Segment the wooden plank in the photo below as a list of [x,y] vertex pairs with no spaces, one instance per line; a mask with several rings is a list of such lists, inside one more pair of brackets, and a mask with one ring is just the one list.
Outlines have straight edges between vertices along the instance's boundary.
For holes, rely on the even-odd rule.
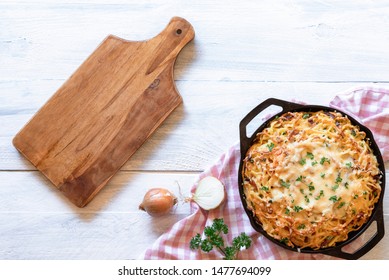
[[[238,141],[238,125],[240,121],[253,107],[269,97],[301,101],[312,104],[328,105],[329,101],[338,93],[363,84],[357,83],[278,83],[246,82],[225,82],[177,81],[177,87],[183,98],[184,103],[176,109],[173,113],[159,128],[155,133],[133,156],[121,169],[126,170],[170,170],[201,171],[214,162],[217,157]],[[3,129],[0,132],[0,169],[11,170],[34,170],[35,168],[22,158],[11,144],[12,138],[17,132],[49,97],[55,89],[61,85],[61,81],[22,81],[0,82],[0,87],[10,94],[0,95],[0,124]],[[373,84],[377,86],[385,86],[385,84]],[[201,137],[204,133],[208,137]],[[235,101],[239,99],[239,104]]]
[[191,188],[195,182],[198,173],[146,172],[135,172],[119,171],[93,201],[85,208],[79,208],[75,206],[66,199],[60,193],[40,172],[36,171],[23,172],[15,171],[9,172],[3,170],[0,174],[0,213],[72,213],[75,215],[89,215],[91,219],[98,218],[99,213],[132,213],[148,215],[137,208],[143,199],[145,193],[151,188],[156,187],[160,187],[168,189],[179,198],[179,203],[173,208],[172,215],[188,215],[190,211],[188,203],[184,203],[181,194],[185,197],[189,197]]
[[[190,194],[190,189],[196,178],[196,174],[168,173],[155,173],[119,172],[89,205],[85,208],[79,208],[73,205],[58,192],[40,172],[4,172],[0,173],[0,231],[2,235],[0,242],[0,259],[134,259],[163,233],[167,231],[174,223],[190,214],[189,204],[180,201],[173,209],[171,214],[157,218],[153,218],[137,208],[146,192],[150,187],[163,187],[170,190],[179,197],[181,192],[186,196]],[[176,182],[181,186],[180,190]]]
[[[97,219],[92,219],[86,214],[75,215],[70,213],[45,213],[37,215],[36,213],[0,213],[0,218],[4,227],[0,241],[0,259],[5,260],[9,259],[14,260],[23,259],[34,260],[38,259],[51,260],[59,259],[68,260],[110,260],[137,259],[144,250],[148,248],[151,244],[175,222],[185,217],[181,214],[171,218],[163,217],[159,219],[151,219],[142,215],[123,213],[100,213]],[[389,247],[389,239],[387,234],[375,247],[361,259],[370,260],[389,259],[389,251],[385,248]],[[389,225],[389,216],[385,214],[385,223]]]
[[[191,192],[191,188],[198,178],[199,173],[173,172],[139,172],[119,171],[99,194],[94,201],[89,204],[87,208],[83,209],[76,207],[60,195],[57,189],[52,186],[47,179],[39,171],[1,171],[0,176],[1,187],[0,190],[0,213],[22,213],[26,212],[31,213],[64,213],[69,212],[81,214],[96,214],[105,212],[110,213],[137,213],[141,212],[138,207],[142,200],[145,193],[152,187],[160,187],[168,189],[172,192],[179,198],[179,202],[174,209],[173,214],[184,214],[188,215],[190,212],[189,205],[183,202],[183,197],[189,197]],[[387,180],[383,207],[385,215],[389,215],[389,180]],[[386,177],[389,178],[389,171],[386,171]],[[17,184],[18,188],[13,187]],[[34,197],[37,199],[30,199]]]
[[176,77],[181,80],[230,80],[263,81],[386,81],[389,68],[389,38],[386,34],[389,27],[389,8],[388,1],[367,2],[363,1],[352,2],[346,1],[342,3],[331,1],[321,2],[301,1],[261,1],[261,4],[247,0],[240,1],[238,5],[219,1],[210,3],[203,0],[183,4],[173,0],[162,2],[155,0],[146,4],[135,1],[127,2],[118,1],[111,4],[95,1],[88,3],[75,1],[68,3],[34,2],[0,4],[2,33],[0,44],[1,54],[5,51],[9,54],[2,57],[2,64],[9,66],[0,68],[0,76],[2,80],[24,79],[66,79],[95,48],[98,43],[110,33],[129,40],[144,40],[157,34],[160,26],[164,26],[173,14],[187,18],[194,26],[199,35],[177,62]]
[[0,259],[5,260],[9,259],[14,260],[24,259],[31,260],[41,259],[48,260],[60,259],[65,260],[104,260],[135,259],[162,234],[177,221],[185,217],[183,213],[171,217],[165,216],[158,219],[153,219],[142,214],[128,213],[99,213],[97,218],[93,218],[88,214],[60,213],[24,213],[0,213],[2,237],[0,241]]
[[[155,173],[119,172],[101,193],[85,208],[81,209],[74,206],[57,193],[57,190],[48,185],[45,178],[38,172],[13,172],[0,172],[0,181],[3,185],[0,189],[0,230],[2,234],[0,241],[0,259],[135,259],[163,233],[167,231],[175,222],[189,215],[190,210],[187,204],[178,204],[172,215],[155,219],[137,209],[139,201],[147,189],[152,186],[160,186],[168,188],[175,193],[179,193],[178,187],[175,183],[176,179],[180,184],[183,192],[187,194],[198,174],[167,173],[159,174]],[[389,237],[387,234],[382,241],[366,255],[362,259],[389,259],[389,253],[386,249],[389,244]],[[385,225],[387,231],[389,226],[389,195],[386,191],[384,199]]]

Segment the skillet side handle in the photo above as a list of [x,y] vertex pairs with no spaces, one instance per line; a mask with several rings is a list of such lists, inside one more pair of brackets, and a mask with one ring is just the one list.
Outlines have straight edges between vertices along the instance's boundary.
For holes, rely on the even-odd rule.
[[242,156],[246,149],[251,143],[252,137],[247,137],[247,125],[258,115],[267,108],[273,105],[278,106],[282,108],[282,113],[288,111],[303,107],[303,105],[282,100],[274,98],[269,98],[257,106],[244,117],[240,123],[239,127],[240,133],[240,148]]
[[358,249],[352,253],[348,253],[343,251],[342,250],[343,247],[338,248],[337,250],[328,252],[329,253],[323,253],[325,254],[340,258],[341,258],[349,260],[354,260],[358,259],[364,255],[369,251],[383,238],[385,233],[384,222],[382,203],[377,210],[375,214],[374,218],[371,222],[376,221],[377,231],[369,240]]

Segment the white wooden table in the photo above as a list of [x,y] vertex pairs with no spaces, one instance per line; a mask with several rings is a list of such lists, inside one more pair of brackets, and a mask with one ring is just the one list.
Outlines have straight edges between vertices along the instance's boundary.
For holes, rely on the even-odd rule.
[[[311,104],[327,105],[337,92],[361,85],[389,86],[389,1],[206,1],[173,1],[78,0],[62,1],[36,0],[30,1],[0,0],[0,259],[134,259],[173,224],[189,214],[189,205],[180,203],[171,215],[154,220],[137,208],[146,190],[155,186],[168,188],[178,194],[177,181],[186,195],[200,172],[213,163],[227,149],[238,140],[238,123],[257,104],[270,97],[299,100]],[[130,40],[142,40],[151,38],[161,31],[173,16],[185,17],[194,27],[197,37],[180,53],[175,68],[175,81],[184,101],[87,207],[80,209],[72,205],[27,161],[12,146],[11,139],[109,33]],[[389,234],[386,237],[362,259],[389,259]],[[389,200],[386,191],[384,204],[386,231],[389,232]]]

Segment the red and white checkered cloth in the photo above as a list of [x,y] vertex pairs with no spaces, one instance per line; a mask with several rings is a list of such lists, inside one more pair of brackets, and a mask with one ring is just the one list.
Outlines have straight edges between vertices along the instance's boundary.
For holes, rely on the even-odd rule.
[[[223,257],[218,251],[214,250],[209,253],[204,253],[199,250],[190,250],[189,244],[192,237],[197,233],[202,233],[205,226],[211,225],[215,218],[223,218],[229,229],[229,233],[225,236],[226,244],[231,244],[232,238],[244,232],[252,238],[253,242],[252,246],[246,250],[242,250],[239,254],[239,259],[335,259],[332,257],[321,254],[307,254],[294,252],[283,248],[273,243],[252,228],[249,220],[242,206],[238,188],[238,171],[240,159],[239,143],[235,143],[212,167],[201,173],[191,190],[194,191],[199,180],[206,176],[211,175],[220,179],[226,188],[227,196],[226,202],[217,209],[206,211],[199,208],[197,204],[191,202],[191,215],[174,224],[170,230],[158,238],[156,242],[138,258],[143,259],[219,259]],[[386,160],[389,160],[389,90],[370,88],[359,88],[336,96],[330,105],[347,113],[360,120],[365,125],[371,128]],[[366,242],[366,237],[363,235],[348,245],[351,252],[358,248]]]
[[343,111],[353,117],[372,131],[376,142],[380,148],[384,161],[389,161],[389,89],[376,88],[372,87],[361,87],[353,90],[342,93],[338,95],[330,102],[330,106],[336,109]]

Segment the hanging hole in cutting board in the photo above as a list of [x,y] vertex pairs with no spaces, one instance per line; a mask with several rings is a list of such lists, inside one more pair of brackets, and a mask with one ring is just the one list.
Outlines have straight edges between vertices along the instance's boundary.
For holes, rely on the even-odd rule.
[[182,31],[181,29],[177,29],[176,32],[177,35],[179,35],[183,32]]

